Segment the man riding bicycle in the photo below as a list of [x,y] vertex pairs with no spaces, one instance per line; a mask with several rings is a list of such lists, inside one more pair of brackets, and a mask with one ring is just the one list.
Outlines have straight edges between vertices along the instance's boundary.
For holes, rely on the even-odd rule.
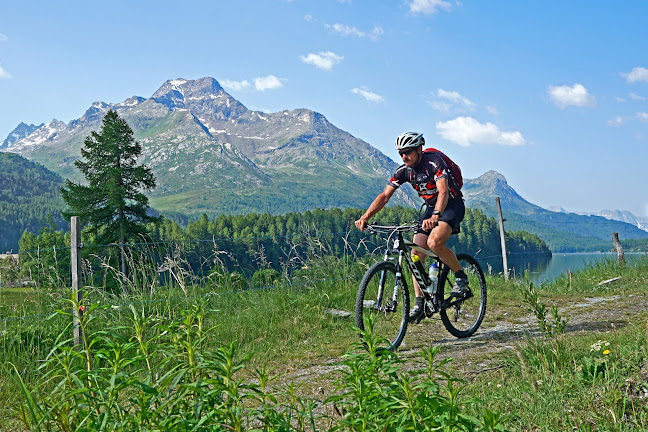
[[[461,192],[447,165],[438,152],[422,152],[425,141],[422,133],[406,132],[398,136],[395,145],[403,161],[403,165],[398,168],[383,192],[377,196],[367,210],[355,223],[357,229],[364,230],[370,219],[384,207],[398,188],[404,183],[410,183],[427,204],[427,209],[419,221],[419,227],[413,239],[415,244],[431,250],[438,255],[442,262],[449,266],[456,276],[453,295],[461,298],[469,292],[468,279],[453,251],[445,245],[452,233],[459,231],[459,226],[465,215],[465,206]],[[412,278],[416,297],[416,303],[409,316],[409,322],[418,322],[425,316],[423,294],[415,278]],[[425,255],[417,251],[413,251],[424,264]]]

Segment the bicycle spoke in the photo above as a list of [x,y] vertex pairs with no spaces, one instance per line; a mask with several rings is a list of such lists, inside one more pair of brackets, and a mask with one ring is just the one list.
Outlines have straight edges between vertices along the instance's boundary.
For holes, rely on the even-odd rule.
[[[406,286],[403,280],[396,284],[396,267],[394,263],[385,261],[377,263],[368,270],[361,283],[356,302],[356,326],[363,331],[371,330],[371,334],[365,336],[365,343],[391,350],[396,349],[402,341],[407,327],[407,317],[409,313],[409,300]],[[394,290],[396,286],[396,296],[394,299]]]
[[469,282],[470,294],[464,297],[453,297],[452,291],[455,280],[454,274],[446,267],[440,279],[443,298],[443,309],[440,315],[445,326],[450,333],[457,337],[468,337],[475,333],[481,324],[485,313],[487,297],[485,277],[479,265],[475,259],[468,255],[461,254],[457,256],[464,271],[468,277]]

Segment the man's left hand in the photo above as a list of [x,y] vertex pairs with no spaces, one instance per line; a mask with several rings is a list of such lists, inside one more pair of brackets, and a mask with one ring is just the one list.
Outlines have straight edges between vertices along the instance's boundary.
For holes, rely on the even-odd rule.
[[434,215],[428,219],[423,220],[422,225],[423,230],[428,231],[430,231],[438,225],[438,221],[439,217],[438,215]]

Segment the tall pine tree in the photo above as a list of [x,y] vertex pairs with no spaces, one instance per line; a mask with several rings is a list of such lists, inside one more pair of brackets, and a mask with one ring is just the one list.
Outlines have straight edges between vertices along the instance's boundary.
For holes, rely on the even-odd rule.
[[100,243],[120,243],[122,273],[127,273],[124,245],[128,240],[133,239],[146,232],[145,223],[158,220],[147,215],[148,199],[141,191],[155,189],[156,179],[151,170],[145,165],[138,165],[137,160],[142,150],[141,145],[134,140],[132,128],[111,109],[104,117],[100,133],[92,132],[85,140],[81,151],[82,159],[74,162],[84,176],[88,185],[77,184],[67,179],[61,191],[64,200],[69,208],[63,213],[65,217],[79,216],[84,225],[94,234]]

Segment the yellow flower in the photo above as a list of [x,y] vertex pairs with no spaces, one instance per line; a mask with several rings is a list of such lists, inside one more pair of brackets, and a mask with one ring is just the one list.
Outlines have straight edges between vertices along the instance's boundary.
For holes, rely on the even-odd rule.
[[602,352],[603,355],[607,355],[610,354],[610,350],[607,349]]

